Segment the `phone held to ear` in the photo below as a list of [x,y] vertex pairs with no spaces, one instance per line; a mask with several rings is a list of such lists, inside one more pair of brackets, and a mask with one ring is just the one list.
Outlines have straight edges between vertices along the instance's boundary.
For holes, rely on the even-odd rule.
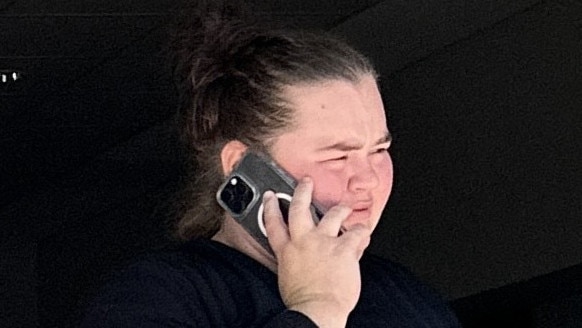
[[[279,199],[279,207],[287,224],[289,206],[297,183],[294,178],[277,165],[268,155],[247,151],[235,168],[222,184],[216,194],[217,201],[229,214],[233,218],[240,224],[267,250],[272,253],[267,238],[263,217],[264,209],[262,199],[263,193],[268,190],[272,190]],[[312,203],[310,208],[313,220],[317,224],[322,217],[324,212],[321,206]]]

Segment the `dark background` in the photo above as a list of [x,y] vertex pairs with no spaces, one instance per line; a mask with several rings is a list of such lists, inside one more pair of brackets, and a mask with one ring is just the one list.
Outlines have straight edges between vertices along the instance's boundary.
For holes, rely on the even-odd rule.
[[[254,1],[248,4],[264,22],[331,31],[342,36],[372,58],[381,72],[381,86],[394,142],[392,150],[396,177],[393,194],[372,242],[371,251],[404,264],[448,298],[466,327],[582,327],[582,2],[572,0],[398,1]],[[168,245],[167,226],[171,200],[181,178],[183,162],[172,127],[176,97],[161,50],[167,38],[166,26],[175,16],[178,0],[59,0],[0,0],[0,70],[22,72],[23,78],[13,83],[0,83],[0,327],[74,327],[86,302],[107,276],[136,255]]]

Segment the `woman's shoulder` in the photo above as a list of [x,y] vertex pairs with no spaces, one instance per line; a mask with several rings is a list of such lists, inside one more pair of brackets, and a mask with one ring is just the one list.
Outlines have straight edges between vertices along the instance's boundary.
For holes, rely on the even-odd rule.
[[[235,301],[248,299],[249,288],[259,283],[262,275],[268,277],[252,260],[241,253],[228,247],[210,240],[193,240],[182,245],[145,254],[133,260],[108,278],[87,309],[84,327],[137,326],[148,318],[162,321],[197,322],[206,322],[209,318],[220,317],[221,309],[206,314],[205,309],[214,304],[231,304],[230,308],[236,308]],[[105,321],[113,325],[100,324]],[[276,287],[276,280],[270,284]]]
[[109,280],[122,280],[126,282],[130,280],[137,280],[142,282],[155,279],[159,282],[166,281],[178,282],[182,280],[206,280],[227,275],[231,272],[237,274],[246,269],[256,270],[254,261],[243,254],[229,247],[214,241],[206,239],[195,239],[182,244],[169,247],[147,253],[133,259],[111,276]]

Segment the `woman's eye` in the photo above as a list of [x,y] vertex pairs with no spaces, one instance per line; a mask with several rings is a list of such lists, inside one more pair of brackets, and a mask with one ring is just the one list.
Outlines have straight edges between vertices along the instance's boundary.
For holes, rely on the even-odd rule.
[[346,157],[345,155],[340,157],[329,159],[329,161],[342,161],[347,159],[347,155]]
[[380,153],[387,152],[388,150],[387,146],[386,148],[380,148],[376,149],[375,153]]

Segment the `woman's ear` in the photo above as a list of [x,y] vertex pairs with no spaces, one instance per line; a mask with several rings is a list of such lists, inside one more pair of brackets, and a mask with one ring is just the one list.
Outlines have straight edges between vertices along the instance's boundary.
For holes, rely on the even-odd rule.
[[223,172],[225,176],[231,173],[235,166],[240,160],[245,152],[248,148],[248,146],[241,142],[237,140],[232,140],[225,144],[221,151],[221,161]]

